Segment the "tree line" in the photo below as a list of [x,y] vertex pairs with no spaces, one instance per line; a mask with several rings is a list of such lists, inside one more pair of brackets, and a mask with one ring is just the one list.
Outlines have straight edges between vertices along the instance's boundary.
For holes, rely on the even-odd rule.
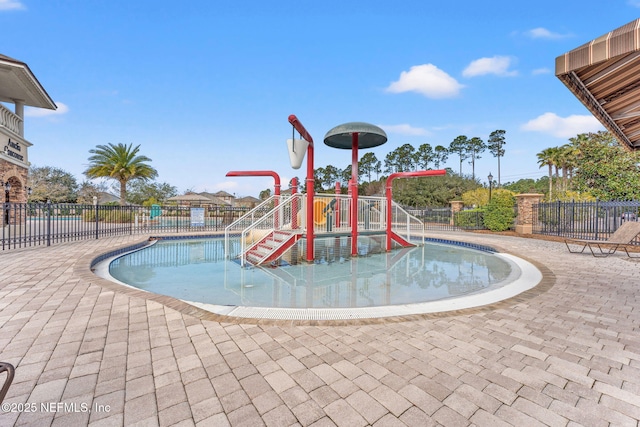
[[[515,192],[535,191],[544,193],[547,200],[567,199],[640,200],[640,153],[627,151],[609,132],[579,134],[563,146],[546,148],[537,154],[538,166],[548,168],[548,176],[537,180],[526,179],[501,186]],[[444,206],[464,193],[483,186],[475,177],[475,162],[486,149],[498,160],[498,185],[500,185],[499,164],[505,152],[505,130],[497,130],[491,133],[486,143],[478,137],[457,136],[447,147],[425,143],[416,147],[407,143],[390,152],[380,161],[373,152],[366,152],[358,162],[358,193],[365,195],[382,195],[387,174],[417,170],[440,169],[452,154],[458,157],[460,168],[457,174],[449,168],[446,176],[397,181],[394,185],[394,198],[401,203],[414,206]],[[120,192],[120,204],[161,203],[177,194],[177,188],[169,184],[153,181],[159,174],[149,164],[152,160],[139,153],[140,145],[109,144],[90,149],[89,167],[83,172],[88,179],[103,178],[114,181]],[[29,185],[33,191],[28,200],[35,202],[93,203],[93,197],[108,189],[106,183],[96,184],[90,180],[78,183],[73,175],[58,168],[32,166],[29,175]],[[332,192],[336,182],[340,182],[345,193],[351,176],[351,163],[344,168],[329,165],[315,169],[315,192]],[[465,160],[472,166],[471,174],[466,176],[462,172],[462,165]],[[261,197],[269,195],[271,190],[263,190]],[[301,187],[304,192],[304,180],[299,180]]]
[[[167,183],[160,183],[152,180],[158,176],[157,171],[148,164],[152,159],[139,154],[140,146],[121,144],[98,145],[95,149],[90,150],[89,165],[84,174],[88,179],[103,178],[115,181],[120,195],[120,204],[124,205],[128,203],[140,205],[144,204],[161,203],[177,194],[177,188]],[[32,166],[29,171],[29,186],[32,192],[29,198],[29,202],[75,203],[92,204],[94,197],[98,197],[109,189],[106,183],[96,183],[89,181],[78,182],[72,174],[59,168],[48,166],[40,167]]]
[[546,148],[537,154],[538,166],[548,168],[546,200],[568,200],[573,199],[588,200],[592,199],[607,200],[640,200],[640,154],[636,152],[630,152],[619,143],[610,132],[603,131],[595,133],[583,133],[569,139],[569,143],[559,146]]
[[[498,184],[500,180],[500,158],[504,156],[506,140],[504,130],[497,130],[491,133],[486,143],[479,137],[468,138],[464,135],[457,136],[447,147],[440,145],[433,146],[428,143],[423,143],[416,148],[413,144],[403,144],[390,152],[381,160],[372,152],[365,153],[358,162],[359,185],[372,183],[380,180],[381,175],[389,175],[393,173],[421,170],[439,169],[443,167],[451,155],[456,155],[460,163],[458,175],[464,176],[462,166],[466,159],[471,166],[471,179],[475,181],[475,163],[487,149],[498,161]],[[337,181],[343,186],[346,186],[352,175],[351,171],[352,165],[348,164],[345,168],[329,165],[314,169],[315,183],[315,190],[321,191],[332,189]]]

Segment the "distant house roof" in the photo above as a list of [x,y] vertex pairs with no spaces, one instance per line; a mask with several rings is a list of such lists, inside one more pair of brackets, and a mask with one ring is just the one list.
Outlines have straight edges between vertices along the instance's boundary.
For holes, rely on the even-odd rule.
[[228,193],[228,192],[223,191],[219,191],[215,193],[213,193],[214,196],[219,197],[227,197],[234,198],[234,195]]
[[245,197],[244,197],[236,199],[237,202],[244,203],[257,203],[261,202],[261,200],[252,196],[247,196]]
[[120,202],[120,198],[117,196],[107,192],[99,192],[97,195],[98,199],[98,203],[101,204],[113,202]]
[[218,205],[228,205],[227,202],[217,197],[204,194],[190,193],[190,194],[175,196],[168,199],[168,201],[185,202],[196,202]]

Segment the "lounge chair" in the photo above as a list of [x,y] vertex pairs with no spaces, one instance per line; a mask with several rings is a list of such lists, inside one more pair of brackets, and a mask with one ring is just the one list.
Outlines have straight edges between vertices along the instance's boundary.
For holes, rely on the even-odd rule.
[[[594,257],[606,257],[614,253],[619,249],[623,249],[630,258],[640,258],[640,256],[632,256],[627,249],[632,246],[640,249],[640,246],[631,243],[640,233],[640,222],[636,222],[626,221],[606,240],[567,239],[565,239],[565,243],[570,253],[583,253],[587,246]],[[582,245],[582,250],[572,250],[569,244]],[[597,251],[593,249],[597,247]]]
[[15,372],[13,365],[4,362],[0,362],[0,373],[6,372],[7,376],[1,389],[0,390],[0,403],[2,403],[13,380]]

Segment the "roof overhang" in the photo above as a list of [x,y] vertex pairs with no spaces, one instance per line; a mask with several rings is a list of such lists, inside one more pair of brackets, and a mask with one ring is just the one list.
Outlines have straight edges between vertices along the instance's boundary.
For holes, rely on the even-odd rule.
[[631,150],[640,149],[640,18],[593,40],[556,58],[556,75],[589,110],[618,140],[622,145]]
[[23,105],[54,110],[57,108],[54,102],[29,68],[27,64],[4,55],[0,55],[0,101],[14,103],[17,101],[25,103]]

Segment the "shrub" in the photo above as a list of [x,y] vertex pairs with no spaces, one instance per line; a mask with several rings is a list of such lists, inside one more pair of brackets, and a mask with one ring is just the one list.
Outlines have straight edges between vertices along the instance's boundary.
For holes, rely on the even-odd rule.
[[[98,209],[98,221],[108,223],[130,223],[134,222],[135,218],[135,212],[129,211],[125,211],[118,209],[114,210],[110,209]],[[96,218],[95,213],[95,209],[86,209],[83,214],[83,220],[89,222],[95,222]]]
[[461,228],[470,229],[475,229],[482,228],[483,222],[484,209],[473,209],[457,212],[454,216],[454,225]]
[[489,189],[483,187],[468,191],[462,194],[461,199],[465,206],[481,207],[487,205],[489,198]]
[[484,224],[486,228],[492,231],[504,231],[509,229],[512,227],[515,216],[515,209],[514,211],[515,199],[513,193],[508,190],[498,189],[492,194],[492,198],[486,208],[484,216]]

